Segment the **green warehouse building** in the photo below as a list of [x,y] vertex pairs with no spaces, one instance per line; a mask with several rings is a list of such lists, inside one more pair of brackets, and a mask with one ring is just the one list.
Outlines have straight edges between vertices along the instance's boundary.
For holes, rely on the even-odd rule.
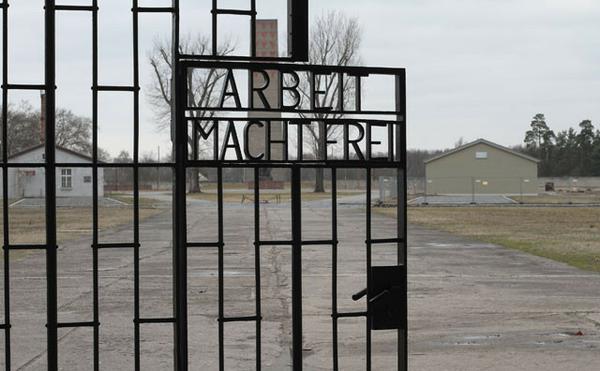
[[484,139],[479,139],[429,159],[425,161],[426,177],[426,193],[430,195],[470,195],[474,194],[497,195],[537,195],[538,189],[538,166],[539,160]]

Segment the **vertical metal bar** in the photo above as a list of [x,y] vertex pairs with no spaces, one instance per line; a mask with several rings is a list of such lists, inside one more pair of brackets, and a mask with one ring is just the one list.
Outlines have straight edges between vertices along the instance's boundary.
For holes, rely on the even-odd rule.
[[338,320],[337,316],[338,312],[337,293],[337,273],[338,269],[337,265],[338,261],[338,244],[337,221],[337,168],[331,168],[331,177],[332,185],[331,183],[332,203],[331,208],[332,216],[332,329],[333,351],[333,371],[339,371],[338,338]]
[[3,205],[2,209],[3,217],[3,244],[5,247],[3,252],[4,280],[4,322],[6,326],[4,334],[5,346],[5,366],[6,370],[11,370],[11,336],[10,299],[10,272],[9,249],[7,248],[9,244],[9,224],[8,199],[8,169],[7,165],[8,157],[8,90],[7,86],[8,82],[8,8],[9,4],[8,0],[4,0],[5,4],[2,17],[3,30],[2,45],[2,61],[3,65],[2,72],[2,159],[2,185]]
[[46,101],[45,152],[46,230],[46,267],[47,289],[47,352],[48,370],[53,371],[58,370],[58,342],[57,319],[57,250],[56,227],[56,178],[55,151],[55,7],[55,0],[45,0],[45,89]]
[[218,18],[217,10],[218,8],[218,1],[216,0],[212,0],[212,55],[216,57],[218,50],[218,35],[217,37],[218,28],[217,24]]
[[252,57],[256,57],[256,18],[257,20],[256,11],[256,0],[251,0],[251,13],[252,11],[251,19],[250,36],[251,34],[250,43],[251,47],[250,52],[250,56]]
[[[407,151],[406,134],[406,90],[405,73],[395,77],[396,107],[398,114],[397,119],[400,123],[396,127],[396,158],[400,163],[401,169],[398,169],[397,180],[397,235],[402,238],[402,242],[398,243],[397,251],[398,259],[397,264],[403,265],[407,268],[407,257],[408,253],[407,234],[407,208],[406,204],[407,184],[407,176],[406,172],[407,166],[406,149]],[[398,330],[398,371],[408,371],[408,294],[404,299],[404,311],[407,315],[404,320],[404,330]],[[406,285],[404,293],[408,293],[408,288]],[[404,269],[404,274],[407,275],[408,269]],[[405,281],[407,285],[408,280]]]
[[223,224],[224,220],[223,215],[223,186],[222,167],[217,167],[217,185],[218,231],[218,240],[219,244],[218,249],[218,314],[219,318],[218,325],[218,336],[219,358],[219,371],[225,371],[224,364],[225,360],[224,353],[224,241]]
[[[366,265],[367,291],[371,286],[371,258],[372,260],[371,241],[372,236],[371,233],[371,168],[366,168]],[[371,358],[372,340],[370,316],[371,310],[371,306],[368,299],[367,301],[367,312],[368,314],[366,320],[366,370],[371,371]]]
[[192,133],[192,159],[194,160],[198,160],[199,158],[199,143],[198,128],[199,122],[194,122],[191,129]]
[[292,330],[292,362],[294,371],[302,371],[303,364],[302,359],[302,238],[301,233],[302,229],[301,220],[301,168],[298,166],[293,166],[291,170],[292,171],[291,182],[291,211],[292,233]]
[[255,253],[255,289],[256,293],[255,298],[256,326],[256,367],[257,371],[261,369],[261,320],[262,316],[261,303],[261,282],[260,255],[261,251],[259,241],[260,243],[260,172],[259,167],[254,167],[254,231]]
[[290,56],[295,61],[299,61],[308,62],[309,58],[308,44],[309,22],[309,4],[308,0],[288,0],[288,49]]
[[138,0],[132,0],[133,49],[133,135],[134,139],[133,148],[133,221],[134,261],[134,370],[140,371],[140,326],[139,322],[140,314],[140,300],[139,253],[140,247],[139,224],[139,105],[139,33],[139,25]]
[[93,179],[92,188],[93,193],[92,208],[92,229],[93,291],[93,319],[94,323],[93,334],[93,363],[94,371],[99,371],[99,290],[98,267],[98,251],[99,235],[98,230],[99,226],[98,193],[98,181],[99,183],[98,171],[98,68],[98,0],[93,0],[92,23],[92,175]]
[[172,64],[173,68],[172,79],[172,95],[172,116],[173,148],[175,161],[173,183],[173,250],[174,316],[175,320],[174,331],[175,362],[173,367],[177,371],[188,371],[188,336],[187,313],[187,226],[186,203],[186,164],[188,143],[185,117],[186,93],[187,95],[185,80],[187,71],[183,70],[179,63],[179,0],[172,0],[174,11],[172,21]]

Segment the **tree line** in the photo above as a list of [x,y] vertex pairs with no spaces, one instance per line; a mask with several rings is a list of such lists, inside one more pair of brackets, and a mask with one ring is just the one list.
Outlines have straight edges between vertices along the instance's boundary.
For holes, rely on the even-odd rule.
[[566,130],[555,132],[548,126],[544,114],[540,113],[534,116],[530,125],[530,129],[526,131],[524,138],[524,144],[515,148],[523,153],[540,159],[539,176],[553,176],[557,177],[568,176],[600,176],[600,130],[596,129],[589,119],[583,120],[578,124],[578,129],[571,127]]
[[[511,147],[512,149],[540,160],[538,176],[547,177],[592,176],[600,176],[600,130],[595,128],[591,120],[587,119],[580,122],[577,129],[572,127],[568,129],[555,132],[548,125],[544,114],[539,113],[532,118],[529,129],[525,132],[523,144]],[[407,176],[412,177],[425,177],[425,166],[424,161],[448,150],[422,150],[414,149],[407,152]],[[455,148],[464,144],[462,138],[455,144]]]

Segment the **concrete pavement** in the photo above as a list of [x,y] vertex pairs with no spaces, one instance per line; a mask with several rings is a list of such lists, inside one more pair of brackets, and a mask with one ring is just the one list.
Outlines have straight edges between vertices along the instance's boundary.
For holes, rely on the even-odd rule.
[[[410,364],[412,370],[597,370],[600,363],[600,275],[580,271],[561,264],[492,245],[465,240],[448,234],[411,227],[409,235],[410,325]],[[100,357],[102,370],[133,370],[133,255],[131,250],[101,250],[100,255]],[[45,370],[45,257],[42,251],[11,263],[14,370]],[[291,309],[290,250],[285,246],[268,246],[261,249],[262,311],[262,369],[272,371],[290,369]],[[190,361],[192,370],[216,370],[218,365],[217,328],[217,254],[215,249],[189,249],[189,303]],[[331,250],[326,246],[307,246],[304,250],[304,331],[305,370],[331,370]],[[249,205],[228,204],[225,210],[225,316],[255,315],[253,209]],[[141,317],[170,317],[172,308],[171,233],[170,213],[166,212],[141,222],[140,272],[141,276]],[[354,303],[349,296],[365,286],[364,208],[355,202],[340,201],[339,216],[339,307],[345,311],[364,310],[364,302]],[[90,321],[92,313],[92,285],[90,240],[68,242],[59,250],[59,321]],[[142,370],[172,370],[172,326],[168,324],[142,324],[141,329]],[[225,330],[226,370],[252,370],[255,362],[255,324],[249,323],[226,323]],[[90,370],[92,360],[92,329],[61,329],[59,351],[61,370]],[[340,370],[364,370],[364,319],[346,319],[340,322]],[[189,201],[189,241],[215,241],[217,236],[216,205],[205,201]],[[291,238],[289,204],[270,204],[261,206],[261,238],[282,240]],[[330,209],[326,200],[303,205],[304,239],[330,239]],[[375,332],[373,339],[373,370],[394,370],[394,332]],[[374,238],[391,237],[395,227],[394,219],[373,214]],[[125,227],[102,234],[102,242],[131,241],[132,232]],[[384,264],[394,259],[393,246],[383,246],[374,251],[374,264]]]

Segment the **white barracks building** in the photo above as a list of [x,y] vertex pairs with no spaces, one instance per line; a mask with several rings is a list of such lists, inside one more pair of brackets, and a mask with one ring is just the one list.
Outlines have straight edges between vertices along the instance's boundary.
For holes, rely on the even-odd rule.
[[[8,171],[8,199],[35,198],[43,198],[45,194],[45,168],[16,168],[10,167]],[[57,186],[56,193],[57,197],[92,197],[92,168],[72,167],[56,168],[56,182]],[[43,163],[45,155],[45,144],[39,144],[10,156],[8,160],[11,163]],[[56,146],[56,163],[92,163],[92,158],[68,149]],[[104,179],[103,168],[98,168],[98,196],[102,197],[104,193]]]

